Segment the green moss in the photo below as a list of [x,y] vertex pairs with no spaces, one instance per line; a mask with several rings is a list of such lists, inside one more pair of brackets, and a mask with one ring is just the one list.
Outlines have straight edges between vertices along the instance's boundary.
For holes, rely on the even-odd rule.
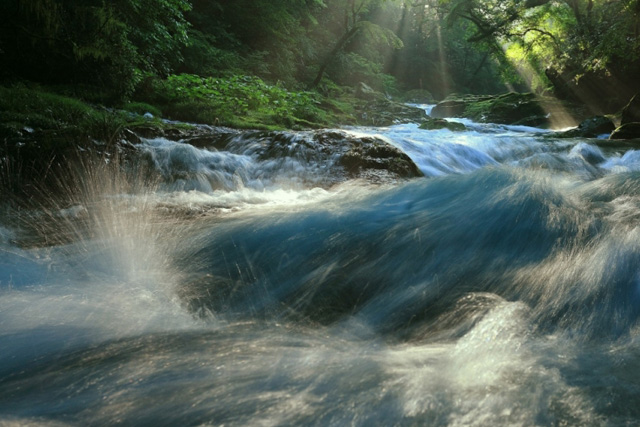
[[465,107],[463,116],[477,121],[510,124],[515,123],[524,118],[544,117],[546,113],[541,104],[541,102],[533,93],[509,93],[489,98],[481,98],[476,100],[470,99]]
[[86,141],[92,139],[107,141],[113,140],[124,126],[127,118],[121,113],[110,111],[104,108],[95,107],[76,99],[53,93],[37,87],[33,88],[22,85],[11,87],[0,87],[0,123],[6,128],[13,129],[28,134],[41,134],[40,139],[52,142],[64,137],[69,143]]
[[448,129],[452,131],[466,131],[466,126],[461,123],[453,122],[442,119],[437,119],[429,118],[421,123],[419,127],[420,129],[429,130],[433,130]]

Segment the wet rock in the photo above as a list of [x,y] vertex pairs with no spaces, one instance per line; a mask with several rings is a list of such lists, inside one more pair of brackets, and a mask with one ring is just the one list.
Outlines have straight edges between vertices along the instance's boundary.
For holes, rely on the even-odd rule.
[[537,120],[537,125],[544,125],[548,124],[541,118],[545,118],[546,114],[535,94],[529,93],[509,93],[488,99],[474,102],[468,104],[465,110],[466,117],[473,119],[477,121],[504,124],[524,124],[526,119],[530,124],[533,120]]
[[424,176],[412,160],[402,151],[380,138],[369,136],[357,136],[343,131],[332,130],[328,131],[318,131],[313,134],[313,141],[324,149],[339,155],[339,163],[351,177],[370,177],[373,171],[387,171],[390,178],[410,178]]
[[388,172],[401,178],[409,178],[422,176],[422,174],[414,163],[407,155],[396,148],[385,142],[377,139],[367,137],[354,141],[351,149],[341,157],[340,164],[352,175],[358,176],[367,173],[367,170],[383,170]]
[[636,94],[624,108],[622,112],[621,121],[621,126],[631,123],[640,123],[640,93]]
[[588,138],[594,138],[604,134],[610,134],[615,130],[615,126],[613,122],[610,118],[603,116],[596,116],[585,120],[576,128],[567,131],[554,134],[554,137],[565,138],[577,138],[581,137]]
[[435,106],[431,112],[431,116],[436,118],[457,117],[468,118],[478,122],[531,126],[544,128],[576,126],[581,119],[585,117],[584,107],[549,97],[539,96],[532,93],[509,93],[500,95],[477,96],[473,95],[451,97]]
[[521,126],[544,128],[549,127],[549,116],[546,114],[542,115],[536,115],[524,118],[510,124],[514,125]]
[[426,113],[423,109],[385,99],[381,99],[374,102],[368,103],[360,107],[361,110],[358,121],[360,125],[375,126],[389,126],[394,124],[411,123],[419,123],[427,117]]
[[428,118],[421,123],[419,127],[426,130],[433,130],[448,129],[452,131],[465,131],[466,127],[464,124],[455,122],[448,121],[444,119],[436,118]]
[[614,140],[623,139],[640,139],[640,122],[633,122],[624,124],[618,128],[611,134],[610,139]]
[[359,125],[370,126],[389,126],[394,124],[411,123],[419,123],[426,117],[426,113],[423,109],[395,101],[389,98],[380,92],[376,91],[362,82],[356,90],[356,97],[361,100],[356,106],[355,116]]
[[435,118],[460,117],[464,117],[465,110],[468,104],[468,101],[455,99],[457,100],[445,100],[437,104],[431,111],[431,116]]
[[424,176],[409,156],[383,139],[378,137],[357,135],[343,130],[319,130],[317,131],[258,131],[238,132],[234,135],[227,135],[224,149],[230,152],[252,156],[262,161],[293,159],[303,164],[320,165],[333,169],[332,178],[326,182],[327,187],[349,179],[363,179],[370,182],[379,183],[395,182],[397,180]]
[[615,125],[611,119],[607,117],[603,116],[597,116],[592,118],[591,118],[584,121],[579,125],[577,129],[581,136],[588,137],[596,137],[605,134],[609,134],[615,130]]
[[134,132],[130,129],[124,129],[122,132],[121,138],[122,138],[121,142],[124,144],[131,144],[136,145],[141,143],[142,142],[140,136]]
[[362,99],[368,101],[376,101],[385,98],[385,95],[380,92],[376,91],[365,83],[361,82],[356,88],[355,94],[357,98]]
[[406,102],[418,104],[431,104],[435,103],[435,99],[429,91],[421,89],[415,89],[409,91],[405,93],[403,98]]

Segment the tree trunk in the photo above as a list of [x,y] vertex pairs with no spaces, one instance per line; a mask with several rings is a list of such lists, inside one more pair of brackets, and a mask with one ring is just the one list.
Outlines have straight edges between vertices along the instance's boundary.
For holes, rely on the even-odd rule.
[[309,87],[310,89],[314,89],[318,86],[324,75],[326,69],[337,55],[344,47],[347,43],[359,30],[361,26],[355,25],[343,34],[343,35],[337,42],[333,49],[329,53],[325,58],[320,67],[318,73],[313,81]]

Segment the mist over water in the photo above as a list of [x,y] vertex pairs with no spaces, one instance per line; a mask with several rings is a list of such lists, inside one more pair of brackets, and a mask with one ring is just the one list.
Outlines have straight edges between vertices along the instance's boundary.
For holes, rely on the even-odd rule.
[[379,135],[409,155],[427,177],[387,186],[343,180],[332,156],[312,150],[304,133],[292,135],[285,151],[265,155],[260,141],[240,136],[221,151],[205,150],[161,139],[145,141],[140,157],[152,171],[133,170],[126,174],[116,166],[89,166],[65,200],[16,215],[7,209],[0,226],[0,421],[9,425],[294,425],[634,425],[640,422],[640,221],[640,151],[599,148],[595,140],[556,140],[537,129],[467,123],[469,132],[425,131],[411,125],[347,130],[355,134]]

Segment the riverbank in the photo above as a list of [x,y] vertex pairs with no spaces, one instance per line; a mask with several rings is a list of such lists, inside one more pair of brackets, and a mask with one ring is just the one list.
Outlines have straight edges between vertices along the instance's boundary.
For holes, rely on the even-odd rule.
[[[151,78],[143,84],[131,102],[106,102],[97,91],[84,87],[47,87],[25,83],[0,87],[0,158],[10,159],[21,178],[11,178],[14,187],[22,187],[25,179],[42,181],[59,160],[89,152],[103,156],[132,150],[144,138],[164,138],[202,146],[207,143],[216,150],[216,137],[248,130],[267,132],[265,138],[280,139],[278,132],[325,129],[346,126],[388,126],[401,123],[421,124],[424,129],[450,128],[455,131],[464,130],[464,125],[428,118],[424,110],[395,101],[361,83],[357,88],[323,87],[319,92],[289,91],[277,85],[270,85],[255,77],[205,78],[182,73],[165,79]],[[439,103],[432,111],[432,117],[466,117],[478,122],[490,122],[550,128],[567,128],[584,124],[591,113],[587,107],[525,93],[511,93],[502,95],[451,97]],[[403,164],[407,161],[392,150],[379,150],[379,141],[372,145],[367,141],[347,141],[341,136],[331,139],[331,132],[319,133],[324,150],[349,154],[343,162],[368,167],[373,165],[381,171],[392,157]],[[558,137],[595,136],[581,133],[582,125]],[[609,122],[618,121],[622,112],[605,119]],[[408,164],[402,170],[412,170]]]
[[[254,130],[268,132],[293,131],[334,128],[346,125],[370,125],[375,126],[413,122],[418,123],[426,117],[424,110],[393,101],[363,84],[356,91],[336,86],[322,88],[324,92],[290,91],[276,85],[270,85],[255,77],[237,76],[226,78],[204,78],[183,73],[164,80],[150,77],[130,102],[117,102],[106,99],[94,88],[82,87],[49,87],[26,83],[0,87],[0,157],[19,166],[11,166],[21,178],[12,177],[13,187],[22,187],[25,179],[42,181],[60,159],[73,157],[88,152],[103,156],[129,151],[144,138],[162,137],[175,141],[209,139],[216,129]],[[350,151],[348,146],[335,146],[334,152]],[[339,138],[333,144],[342,144],[345,139]],[[361,159],[355,159],[355,164],[362,164]]]

